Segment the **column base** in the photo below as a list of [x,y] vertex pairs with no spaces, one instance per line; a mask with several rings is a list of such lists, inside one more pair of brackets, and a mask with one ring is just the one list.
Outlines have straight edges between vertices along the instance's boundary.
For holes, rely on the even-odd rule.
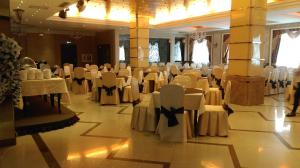
[[249,106],[256,105],[260,105],[264,103],[264,81],[265,81],[264,77],[257,76],[253,77],[249,77],[234,75],[229,75],[226,79],[230,80],[232,85],[230,97],[230,102],[233,104]]

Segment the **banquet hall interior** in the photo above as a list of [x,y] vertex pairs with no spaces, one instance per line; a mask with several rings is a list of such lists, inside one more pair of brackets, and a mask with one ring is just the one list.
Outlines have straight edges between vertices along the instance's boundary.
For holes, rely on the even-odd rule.
[[294,0],[0,0],[0,168],[61,168],[66,167],[95,168],[300,168],[300,108],[297,109],[300,83],[300,0]]

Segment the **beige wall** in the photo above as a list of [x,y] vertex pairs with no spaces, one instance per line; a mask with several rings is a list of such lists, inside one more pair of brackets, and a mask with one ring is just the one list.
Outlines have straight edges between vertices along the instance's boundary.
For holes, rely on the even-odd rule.
[[[61,64],[61,45],[67,41],[71,41],[72,43],[76,44],[77,50],[77,58],[78,66],[83,66],[87,63],[91,64],[92,63],[97,63],[96,55],[97,55],[96,47],[98,43],[112,43],[114,36],[109,36],[106,38],[96,38],[96,36],[83,36],[79,39],[75,39],[69,35],[53,34],[45,34],[42,36],[36,33],[27,33],[26,35],[20,36],[15,36],[15,38],[23,48],[22,55],[23,57],[27,56],[32,58],[36,60],[46,60],[50,65]],[[92,57],[92,62],[82,62],[81,55],[84,54],[92,54],[93,58]],[[113,55],[116,52],[112,52]],[[111,46],[114,48],[114,45]]]

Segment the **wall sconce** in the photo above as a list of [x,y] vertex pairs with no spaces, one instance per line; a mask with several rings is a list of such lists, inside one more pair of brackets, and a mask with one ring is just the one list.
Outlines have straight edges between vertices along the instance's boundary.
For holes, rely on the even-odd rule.
[[16,23],[21,23],[22,21],[22,16],[24,12],[24,10],[22,9],[14,9],[13,11],[15,12],[16,18]]

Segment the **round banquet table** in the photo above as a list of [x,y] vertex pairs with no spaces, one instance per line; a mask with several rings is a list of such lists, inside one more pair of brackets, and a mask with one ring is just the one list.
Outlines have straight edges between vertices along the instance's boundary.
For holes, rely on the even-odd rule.
[[[23,97],[23,101],[26,101],[26,98],[32,96],[46,95],[50,94],[51,101],[51,105],[54,106],[54,95],[58,95],[58,107],[60,112],[60,100],[66,104],[70,104],[70,98],[67,86],[65,80],[66,79],[58,78],[50,78],[52,79],[34,80],[30,80],[22,81],[21,86],[21,96]],[[23,102],[24,106],[25,109],[25,102]]]

